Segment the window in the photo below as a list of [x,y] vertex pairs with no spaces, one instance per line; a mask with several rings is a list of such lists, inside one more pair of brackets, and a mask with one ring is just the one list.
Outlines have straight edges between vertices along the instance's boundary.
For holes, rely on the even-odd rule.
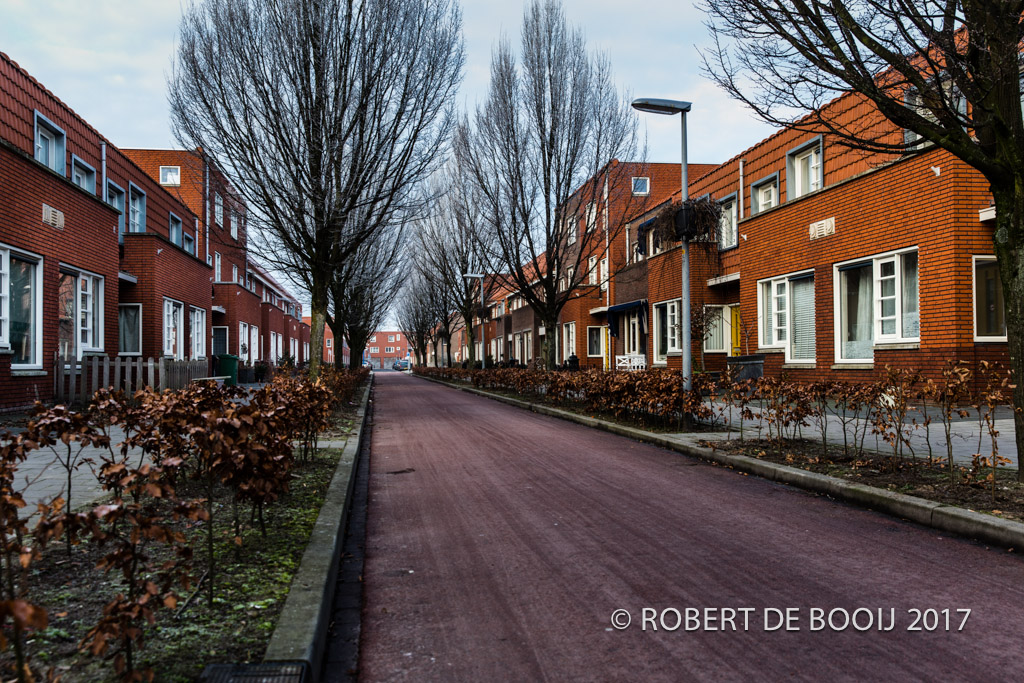
[[595,228],[597,221],[597,203],[592,201],[587,204],[586,213],[586,230],[589,232]]
[[903,252],[885,254],[866,260],[836,266],[838,288],[837,323],[837,361],[873,360],[873,349],[876,344],[918,341],[920,336],[920,324],[918,302],[918,255],[916,249]]
[[85,351],[102,351],[103,317],[103,278],[95,275],[66,268],[62,268],[58,278],[57,297],[58,324],[57,329],[58,355],[65,359],[80,359]]
[[977,256],[974,259],[974,313],[975,323],[974,336],[976,341],[1006,341],[1005,305],[1000,274],[995,257]]
[[632,194],[636,196],[645,196],[649,194],[649,177],[632,177]]
[[645,346],[642,340],[643,326],[640,314],[635,312],[625,316],[623,321],[624,349],[625,354],[636,355],[645,353]]
[[[385,349],[385,353],[388,354],[393,354],[395,351],[395,347],[391,346],[386,346]],[[479,347],[477,343],[474,348],[478,349]]]
[[247,362],[249,360],[248,353],[249,333],[249,328],[248,324],[244,322],[239,322],[239,344],[238,355],[243,362]]
[[292,338],[290,341],[290,352],[294,362],[299,363],[299,340],[296,338]]
[[577,240],[577,236],[578,228],[576,222],[566,217],[563,221],[563,230],[567,237],[567,244],[570,245],[575,244]]
[[395,335],[388,335],[388,342],[395,342]]
[[790,200],[817,190],[823,186],[822,153],[822,147],[821,138],[819,137],[810,142],[792,151],[787,155],[787,193]]
[[751,210],[752,215],[765,211],[774,207],[778,204],[778,177],[776,173],[752,185],[751,196],[752,205]]
[[332,344],[333,340],[330,338],[325,339],[326,348],[332,348]]
[[665,363],[669,353],[679,353],[682,349],[682,332],[679,317],[680,300],[676,300],[655,304],[654,309],[654,362]]
[[232,281],[237,283],[239,280],[238,269],[237,265],[233,264],[232,265]]
[[240,215],[236,211],[232,210],[230,213],[230,218],[231,222],[230,227],[230,232],[232,239],[238,240]]
[[41,283],[42,273],[42,261],[37,257],[0,246],[0,345],[13,351],[11,362],[13,368],[40,368],[42,355],[42,336],[39,323],[42,317]]
[[[939,92],[940,88],[931,89],[925,96],[915,87],[911,86],[905,91],[903,100],[906,107],[930,122],[935,123],[939,122],[934,109],[941,109],[954,108],[959,115],[963,124],[967,116],[967,101],[958,87],[946,76],[941,85],[941,95]],[[917,150],[933,144],[930,140],[926,140],[918,133],[909,129],[904,129],[904,142],[910,150]]]
[[719,228],[719,249],[724,250],[737,246],[738,242],[738,217],[737,210],[738,206],[735,196],[722,201]]
[[563,362],[567,362],[570,356],[575,355],[576,349],[576,327],[575,322],[572,322],[563,324],[563,349],[562,358]]
[[125,215],[125,193],[123,189],[111,181],[108,180],[106,190],[106,200],[109,205],[122,213],[118,219],[118,229],[119,235],[124,233],[126,224]]
[[184,234],[183,237],[182,246],[183,250],[195,256],[195,245],[194,240],[192,236],[188,234]]
[[119,346],[118,350],[120,355],[141,355],[142,318],[141,314],[142,308],[141,304],[120,304],[118,314]]
[[378,354],[379,352],[379,347],[375,346],[371,346],[370,348],[369,346],[369,352],[372,354]]
[[159,177],[161,185],[172,186],[180,186],[180,166],[159,166]]
[[128,232],[135,233],[145,232],[146,227],[146,194],[140,189],[130,182],[129,187]]
[[588,326],[587,330],[588,344],[588,357],[604,357],[605,353],[605,342],[604,327],[592,327]]
[[376,342],[376,335],[372,335],[370,338],[369,342]]
[[34,123],[35,159],[63,176],[65,172],[65,136],[64,131],[37,111],[34,114]]
[[250,325],[250,345],[249,350],[252,362],[254,362],[260,359],[260,340],[258,327],[254,325]]
[[183,337],[183,303],[164,298],[163,351],[164,355],[179,361],[184,358]]
[[215,214],[215,223],[219,226],[223,225],[223,215],[224,209],[223,202],[223,198],[220,194],[215,192],[214,196]]
[[83,350],[102,350],[103,319],[102,313],[103,307],[103,278],[98,276],[83,273],[78,275],[79,305],[78,311],[79,329],[79,341]]
[[664,250],[663,242],[659,231],[654,229],[650,229],[647,235],[648,245],[648,255],[653,256],[662,253]]
[[[221,268],[222,264],[221,255],[219,252],[214,252],[214,278],[215,282],[221,282]],[[264,300],[267,300],[266,293],[265,291]]]
[[588,260],[588,268],[589,278],[588,282],[592,285],[597,284],[599,280],[599,276],[597,264],[597,256],[591,256]]
[[307,342],[303,342],[303,359],[308,361],[310,357],[310,344]]
[[171,213],[169,221],[169,236],[172,243],[181,247],[183,243],[182,238],[182,222],[175,214]]
[[[759,296],[758,302],[760,338],[759,343],[762,348],[783,348],[787,362],[814,362],[816,350],[815,313],[814,273],[804,272],[758,282]],[[729,343],[730,330],[725,329],[725,345]],[[726,321],[725,328],[730,324]]]
[[76,185],[92,194],[96,194],[96,173],[94,168],[76,156],[72,154],[71,173],[71,180]]
[[730,338],[730,332],[726,329],[729,323],[723,314],[724,307],[720,306],[705,306],[704,310],[707,324],[705,330],[705,336],[703,342],[705,352],[723,352],[727,351],[726,345]]
[[229,339],[228,328],[225,326],[214,326],[212,329],[212,352],[214,356],[217,356],[228,353],[228,343]]
[[191,359],[195,360],[206,358],[206,353],[205,341],[206,335],[206,310],[200,308],[190,307],[190,343]]
[[609,273],[608,272],[608,262],[607,258],[600,260],[598,278],[599,276],[601,292],[607,290],[608,286]]

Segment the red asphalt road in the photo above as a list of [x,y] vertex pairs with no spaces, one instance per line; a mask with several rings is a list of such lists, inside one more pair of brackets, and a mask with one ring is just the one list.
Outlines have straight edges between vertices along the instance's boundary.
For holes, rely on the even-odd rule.
[[[1024,562],[1015,554],[993,549],[605,433],[539,415],[397,373],[377,373],[376,381],[360,674],[364,681],[769,680],[1023,680],[1020,649],[1024,632]],[[733,621],[736,631],[641,629],[643,609],[753,608],[745,631],[741,611]],[[893,631],[852,629],[811,631],[810,608],[880,609],[897,610]],[[911,631],[911,609],[951,610],[950,630]],[[797,631],[765,631],[765,608],[798,608]],[[616,608],[629,610],[633,623],[624,630],[613,630],[610,619]],[[973,610],[960,632],[960,607]],[[666,626],[675,626],[675,613],[666,612]]]

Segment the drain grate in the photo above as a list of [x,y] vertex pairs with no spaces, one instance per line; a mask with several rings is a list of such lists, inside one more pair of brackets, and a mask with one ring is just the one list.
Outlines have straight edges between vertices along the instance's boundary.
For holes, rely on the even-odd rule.
[[307,673],[307,664],[303,662],[272,662],[270,663],[235,664],[216,664],[208,665],[199,679],[200,683],[303,683],[308,680]]

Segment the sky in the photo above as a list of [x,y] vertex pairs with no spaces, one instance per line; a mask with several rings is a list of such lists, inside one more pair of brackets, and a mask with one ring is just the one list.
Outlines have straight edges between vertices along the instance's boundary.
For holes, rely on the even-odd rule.
[[[177,0],[0,0],[0,48],[116,145],[125,148],[178,148],[170,129],[166,91],[183,5]],[[690,163],[713,163],[726,161],[772,132],[702,75],[699,48],[709,43],[703,13],[690,3],[673,0],[649,0],[641,3],[618,0],[562,0],[567,21],[583,30],[590,48],[608,54],[617,86],[624,95],[684,100],[694,103],[687,119]],[[461,106],[471,110],[486,96],[492,50],[503,34],[517,47],[524,5],[514,1],[462,0],[463,23],[466,46],[466,71],[459,97]],[[648,162],[678,162],[680,157],[679,117],[639,114],[640,133],[646,140]]]

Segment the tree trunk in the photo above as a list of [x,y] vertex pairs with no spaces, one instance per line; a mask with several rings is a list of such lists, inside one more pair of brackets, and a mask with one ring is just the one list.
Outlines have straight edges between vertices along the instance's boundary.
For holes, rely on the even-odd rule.
[[311,335],[310,340],[311,350],[310,355],[309,376],[315,379],[319,374],[323,354],[324,330],[329,299],[329,275],[322,273],[314,273],[311,291]]
[[[1011,178],[1001,185],[992,184],[996,210],[996,229],[993,239],[995,252],[998,259],[1004,299],[1010,368],[1012,372],[1015,439],[1018,454],[1024,454],[1024,351],[1024,250],[1019,242],[1024,233],[1024,177],[1018,180]],[[1018,461],[1018,482],[1024,483],[1024,470]]]
[[543,352],[546,370],[555,370],[557,363],[557,349],[556,334],[558,322],[558,313],[544,317],[543,321],[545,329]]

